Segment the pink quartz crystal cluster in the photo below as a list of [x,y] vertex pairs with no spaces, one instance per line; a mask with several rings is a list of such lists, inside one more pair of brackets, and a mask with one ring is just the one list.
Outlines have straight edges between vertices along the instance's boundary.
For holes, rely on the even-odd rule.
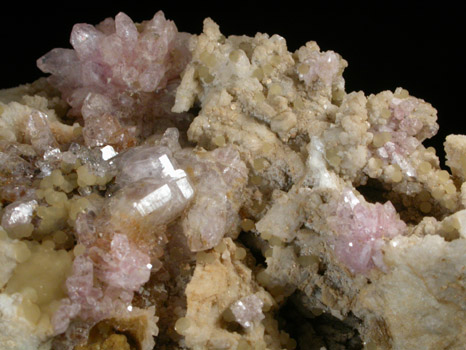
[[[95,212],[79,214],[76,223],[77,241],[86,247],[86,254],[75,259],[73,266],[73,273],[67,280],[69,300],[64,300],[54,319],[56,333],[62,333],[71,319],[77,317],[88,322],[91,326],[101,320],[130,305],[134,293],[149,279],[151,271],[155,273],[163,266],[159,259],[163,257],[168,235],[176,241],[175,232],[166,232],[166,226],[180,219],[192,251],[206,250],[217,245],[226,234],[238,235],[239,223],[236,206],[227,192],[236,187],[240,190],[247,180],[247,169],[236,151],[228,146],[197,156],[186,150],[182,151],[178,143],[179,132],[175,129],[167,129],[156,145],[133,147],[110,159],[99,163],[94,160],[94,165],[115,174],[115,192]],[[193,181],[196,186],[196,204],[190,207],[181,219],[180,216],[194,197]],[[183,169],[179,167],[175,158],[185,168],[190,168],[192,181]]]
[[151,267],[149,256],[143,253],[129,243],[128,238],[121,234],[115,234],[110,244],[110,251],[107,252],[95,246],[89,249],[87,254],[77,256],[73,263],[73,272],[66,282],[66,287],[69,298],[61,301],[61,306],[54,315],[52,322],[56,335],[65,332],[73,318],[78,317],[83,320],[89,322],[89,327],[103,319],[115,314],[119,309],[124,311],[130,304],[134,294],[143,284],[149,280]]
[[351,190],[346,189],[336,205],[335,216],[329,217],[329,224],[337,235],[334,241],[334,250],[337,257],[352,273],[366,273],[374,267],[384,270],[385,266],[383,260],[383,256],[382,249],[387,241],[398,235],[402,235],[406,229],[406,225],[399,217],[390,200],[383,204],[377,203],[374,204],[359,200]]
[[377,148],[375,153],[382,159],[387,161],[391,164],[396,164],[409,176],[415,176],[416,172],[406,159],[424,140],[433,136],[438,132],[438,124],[430,124],[424,119],[422,114],[414,114],[421,102],[420,100],[412,97],[402,99],[397,97],[392,97],[389,106],[390,116],[384,123],[373,125],[372,131],[376,133],[389,133],[389,138],[383,146]]
[[160,11],[150,20],[136,24],[124,13],[117,14],[115,19],[109,18],[95,26],[88,24],[76,24],[73,28],[70,39],[73,49],[54,49],[38,60],[38,66],[43,72],[51,73],[50,82],[60,90],[63,97],[71,107],[69,115],[80,116],[84,119],[84,138],[88,146],[98,146],[108,144],[114,144],[124,148],[134,145],[134,137],[150,133],[150,119],[156,118],[157,110],[156,104],[162,105],[165,94],[162,90],[169,86],[171,81],[179,79],[180,74],[190,57],[187,45],[189,34],[178,32],[174,22],[165,19],[164,14]]
[[[73,272],[66,282],[69,299],[62,300],[60,307],[54,316],[53,323],[57,335],[66,331],[71,320],[77,317],[86,322],[88,330],[99,321],[117,314],[121,315],[130,311],[134,293],[149,280],[151,272],[157,272],[161,267],[160,259],[163,255],[166,242],[165,226],[178,217],[193,197],[194,191],[185,171],[177,168],[170,149],[163,145],[147,147],[134,147],[107,161],[116,167],[115,184],[118,188],[113,195],[94,211],[79,214],[75,224],[78,242],[84,246],[84,253],[76,258],[73,263]],[[169,129],[166,137],[162,137],[161,144],[170,143],[166,139],[172,134]],[[105,170],[105,161],[100,160],[100,170]],[[107,164],[107,170],[112,169],[112,165]],[[174,137],[179,136],[176,131]]]

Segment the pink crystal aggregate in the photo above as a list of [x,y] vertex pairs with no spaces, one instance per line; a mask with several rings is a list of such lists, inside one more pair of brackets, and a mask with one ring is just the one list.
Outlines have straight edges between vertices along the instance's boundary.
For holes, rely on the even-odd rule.
[[[57,333],[66,330],[61,324],[69,324],[71,320],[77,318],[94,324],[103,318],[110,317],[115,309],[122,310],[131,303],[134,294],[149,278],[151,272],[156,273],[162,266],[161,261],[168,242],[165,227],[179,218],[186,209],[186,214],[181,219],[183,230],[177,233],[187,235],[191,251],[204,250],[214,247],[224,235],[237,233],[239,229],[238,203],[235,199],[241,191],[235,194],[227,194],[234,187],[241,189],[247,182],[247,168],[236,150],[230,146],[200,153],[197,157],[190,149],[182,149],[178,143],[178,132],[170,127],[153,146],[146,145],[131,148],[110,160],[116,169],[115,184],[119,189],[107,199],[100,212],[80,214],[76,222],[77,241],[87,248],[85,254],[76,258],[73,265],[73,272],[66,282],[69,298],[64,300],[55,315],[53,324]],[[193,180],[189,179],[183,167],[190,168]],[[195,194],[196,204],[187,208]],[[178,240],[173,230],[170,234],[172,240]]]
[[304,81],[307,86],[312,86],[318,79],[322,82],[327,86],[331,86],[333,82],[338,75],[340,68],[340,61],[336,53],[332,51],[320,52],[316,51],[312,51],[310,55],[301,62],[309,66],[308,72],[300,74],[300,79]]
[[87,146],[95,146],[112,143],[124,148],[134,145],[134,137],[153,131],[150,123],[160,111],[156,107],[158,101],[164,99],[164,90],[168,84],[170,92],[175,86],[169,82],[179,80],[179,75],[191,57],[186,45],[190,35],[186,33],[180,33],[173,22],[165,19],[163,12],[159,11],[151,20],[136,24],[126,14],[119,12],[114,19],[108,18],[95,26],[82,23],[74,25],[70,39],[73,49],[55,48],[37,60],[37,65],[43,72],[50,73],[49,82],[58,89],[71,108],[68,115],[84,119],[84,138]]
[[370,131],[375,133],[386,132],[390,133],[390,140],[382,146],[377,148],[375,152],[380,158],[385,160],[391,164],[397,164],[401,169],[405,173],[409,176],[416,176],[415,170],[409,163],[407,156],[413,153],[420,144],[427,138],[434,136],[438,130],[438,124],[434,123],[430,126],[425,123],[417,116],[413,113],[420,104],[418,99],[411,97],[404,99],[393,97],[389,103],[390,116],[385,124],[373,125]]
[[[133,147],[110,159],[106,167],[104,161],[94,161],[94,166],[112,169],[116,172],[115,183],[117,190],[95,211],[79,214],[76,223],[76,239],[86,248],[85,253],[74,260],[72,275],[67,279],[66,284],[69,297],[62,302],[61,306],[54,316],[53,323],[57,334],[67,329],[62,326],[77,317],[92,324],[111,316],[117,311],[125,310],[131,303],[134,293],[149,280],[151,272],[155,272],[162,266],[160,261],[166,242],[165,227],[179,217],[193,198],[194,190],[185,171],[179,168],[168,145],[176,149],[181,148],[177,143],[178,133],[173,129],[168,129],[157,145]],[[79,155],[86,150],[76,150]],[[89,154],[85,159],[91,159]]]
[[110,316],[121,310],[125,311],[130,304],[134,293],[149,279],[151,271],[150,257],[142,252],[129,242],[127,236],[120,234],[115,234],[110,244],[110,250],[106,251],[96,246],[91,247],[85,254],[76,257],[73,263],[73,273],[67,278],[66,287],[69,297],[63,300],[58,310],[53,314],[52,323],[56,334],[64,333],[73,318],[77,317],[92,324]]
[[89,252],[90,256],[95,256],[94,261],[98,262],[96,266],[96,275],[98,279],[105,283],[110,287],[130,291],[134,291],[138,290],[140,286],[147,282],[150,276],[150,271],[152,267],[149,256],[130,244],[126,235],[120,234],[115,234],[110,245],[110,252],[106,252],[96,247],[92,247]]
[[382,249],[386,242],[396,236],[404,233],[406,229],[406,225],[400,218],[391,202],[388,201],[383,204],[379,203],[368,203],[357,198],[351,190],[345,190],[342,196],[336,205],[335,215],[329,218],[329,224],[338,236],[332,242],[336,257],[353,273],[366,273],[375,266],[385,271]]

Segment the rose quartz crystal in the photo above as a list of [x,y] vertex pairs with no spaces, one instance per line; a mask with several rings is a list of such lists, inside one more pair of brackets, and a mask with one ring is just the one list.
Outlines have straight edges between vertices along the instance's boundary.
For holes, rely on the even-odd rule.
[[334,242],[334,247],[335,253],[339,260],[345,264],[352,273],[366,273],[372,268],[376,266],[383,270],[384,268],[383,258],[381,250],[385,243],[385,239],[388,240],[398,235],[403,234],[406,229],[406,224],[399,217],[395,209],[389,200],[383,204],[377,203],[374,204],[361,201],[357,198],[351,190],[345,190],[341,199],[337,204],[335,216],[329,218],[329,224],[338,236],[336,238]]
[[135,291],[142,285],[149,280],[151,267],[149,256],[143,253],[131,245],[125,235],[121,234],[115,234],[111,242],[110,251],[111,252],[107,253],[97,247],[93,247],[89,250],[91,256],[95,255],[99,263],[97,264],[96,275],[101,281],[114,288],[118,288],[129,291]]
[[61,301],[60,307],[54,314],[52,321],[55,333],[59,334],[63,332],[67,329],[71,319],[82,313],[84,318],[89,317],[89,314],[95,312],[98,301],[102,297],[103,293],[101,289],[94,286],[93,261],[87,256],[83,255],[75,258],[73,262],[73,270],[72,275],[67,278],[66,287],[68,294],[68,298]]

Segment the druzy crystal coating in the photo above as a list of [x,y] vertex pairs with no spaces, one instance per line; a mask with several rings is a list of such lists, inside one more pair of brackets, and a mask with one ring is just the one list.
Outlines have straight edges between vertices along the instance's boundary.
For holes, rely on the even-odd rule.
[[343,73],[348,64],[336,51],[323,51],[311,40],[292,53],[280,35],[224,36],[215,22],[208,17],[200,34],[182,33],[160,10],[150,19],[137,24],[122,12],[95,25],[82,23],[74,24],[70,38],[71,48],[54,48],[36,61],[47,77],[0,93],[0,347],[14,350],[177,349],[289,350],[298,349],[462,349],[465,343],[466,219],[466,135],[449,135],[445,142],[447,170],[442,168],[434,149],[422,144],[438,132],[437,111],[428,103],[401,88],[374,94],[346,91]]

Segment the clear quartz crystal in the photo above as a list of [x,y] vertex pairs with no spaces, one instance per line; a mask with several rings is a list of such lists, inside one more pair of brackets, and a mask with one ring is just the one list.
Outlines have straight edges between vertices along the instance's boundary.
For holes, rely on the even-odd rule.
[[34,211],[38,205],[37,200],[31,199],[33,200],[21,200],[10,204],[4,209],[3,214],[1,220],[1,226],[7,231],[12,229],[18,226],[23,225],[30,224],[33,216]]
[[227,233],[234,233],[239,231],[239,219],[238,212],[241,202],[242,189],[246,182],[248,171],[238,152],[233,147],[222,147],[210,152],[206,152],[201,156],[186,152],[178,154],[180,164],[185,168],[191,168],[196,189],[196,196],[193,204],[182,219],[182,223],[185,234],[188,238],[188,245],[192,251],[201,251],[215,247]]
[[262,300],[256,295],[252,294],[242,298],[231,305],[230,308],[235,318],[236,323],[237,322],[245,328],[251,328],[255,322],[260,322],[264,317],[262,312],[262,308],[264,304]]
[[28,118],[26,131],[30,140],[31,144],[38,154],[44,154],[48,150],[53,148],[57,148],[57,143],[53,135],[51,130],[47,119],[47,115],[38,111],[34,111]]
[[178,216],[192,199],[194,195],[194,189],[185,171],[178,168],[175,161],[170,155],[170,150],[165,147],[147,147],[143,146],[131,149],[115,161],[120,170],[116,178],[116,183],[122,187],[111,200],[110,207],[113,217],[119,212],[142,218],[150,216],[154,224],[161,225],[169,222]]

